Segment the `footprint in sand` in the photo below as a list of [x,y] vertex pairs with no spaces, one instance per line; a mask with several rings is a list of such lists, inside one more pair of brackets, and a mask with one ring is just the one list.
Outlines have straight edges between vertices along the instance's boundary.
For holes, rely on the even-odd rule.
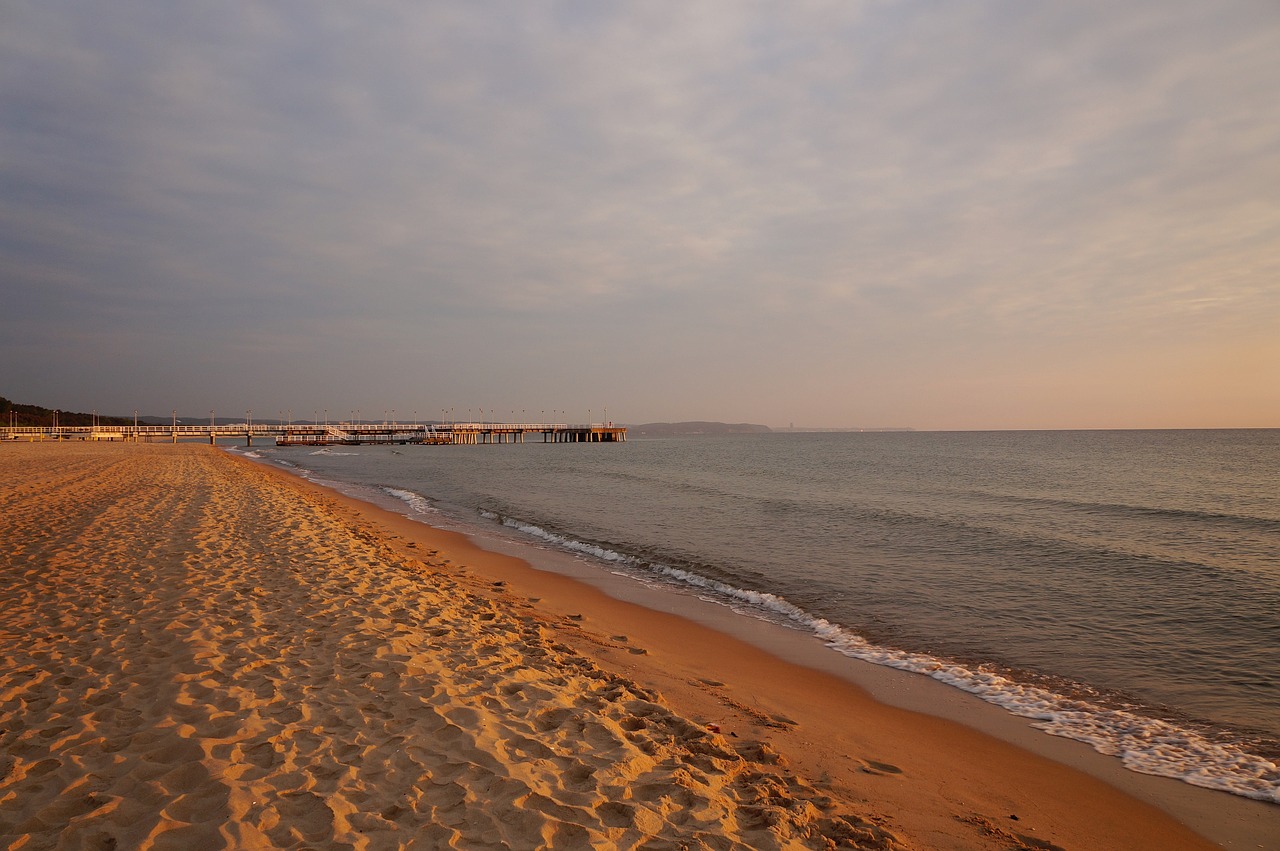
[[322,797],[308,791],[287,791],[279,795],[273,807],[287,826],[284,830],[277,829],[273,838],[283,844],[292,844],[293,834],[306,841],[314,841],[330,837],[333,832],[333,812]]
[[902,769],[894,765],[876,760],[865,759],[863,760],[857,760],[860,764],[860,770],[866,773],[881,776],[901,774],[904,773]]

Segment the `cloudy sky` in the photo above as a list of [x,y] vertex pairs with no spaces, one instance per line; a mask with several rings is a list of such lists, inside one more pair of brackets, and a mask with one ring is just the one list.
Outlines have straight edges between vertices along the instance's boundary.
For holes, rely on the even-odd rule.
[[207,415],[343,412],[549,417],[630,422],[700,419],[837,427],[995,428],[1280,426],[1280,2],[1264,0],[732,2],[429,2],[111,3],[0,1],[0,396],[63,409]]

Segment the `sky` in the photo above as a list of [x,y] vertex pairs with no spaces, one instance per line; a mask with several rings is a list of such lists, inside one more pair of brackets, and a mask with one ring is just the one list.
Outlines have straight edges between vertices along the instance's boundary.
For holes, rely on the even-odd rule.
[[0,0],[0,395],[25,403],[110,414],[277,417],[340,416],[631,422],[702,420],[822,427],[910,427],[922,429],[1280,427],[1280,4],[1273,0],[1188,0],[729,2],[80,2]]

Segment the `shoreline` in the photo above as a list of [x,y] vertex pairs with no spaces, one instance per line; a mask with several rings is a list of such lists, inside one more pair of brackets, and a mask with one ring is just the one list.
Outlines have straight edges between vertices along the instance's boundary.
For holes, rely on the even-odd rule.
[[[1098,751],[1090,744],[1037,729],[1032,718],[1021,716],[969,692],[930,677],[842,654],[812,632],[737,612],[721,603],[709,602],[682,589],[647,586],[627,576],[618,576],[585,558],[528,543],[477,526],[463,533],[479,546],[528,562],[535,570],[565,575],[613,597],[649,610],[669,613],[745,642],[786,663],[825,673],[856,686],[880,704],[951,721],[986,734],[1030,753],[1076,769],[1162,811],[1223,847],[1280,848],[1280,805],[1190,783],[1178,778],[1139,772],[1125,766],[1119,757]],[[431,523],[409,517],[410,522]]]
[[[76,602],[61,619],[85,616],[122,642],[140,637],[119,625],[138,616],[127,600],[151,616],[150,597],[75,596],[96,583],[118,583],[117,571],[157,570],[192,587],[173,590],[180,615],[173,625],[141,624],[183,655],[178,677],[158,658],[153,672],[173,699],[152,718],[136,696],[137,672],[115,666],[124,644],[100,660],[130,705],[111,707],[109,691],[82,671],[67,642],[101,638],[72,630],[59,632],[35,616],[49,603],[11,579],[0,618],[6,651],[29,652],[22,636],[40,635],[36,648],[54,655],[0,684],[0,713],[21,727],[0,774],[0,833],[28,825],[141,831],[122,817],[130,803],[110,769],[84,775],[86,763],[137,766],[197,754],[154,739],[165,730],[204,747],[203,778],[172,764],[157,776],[171,798],[153,835],[240,837],[246,847],[270,847],[289,837],[315,842],[325,829],[350,835],[395,771],[421,770],[390,760],[351,788],[318,770],[318,759],[348,782],[355,769],[342,763],[354,733],[435,747],[435,736],[411,730],[417,717],[392,710],[425,694],[480,751],[436,754],[450,764],[525,777],[577,745],[557,728],[520,727],[527,752],[509,752],[515,723],[554,708],[558,725],[581,715],[614,732],[572,759],[602,758],[572,791],[563,787],[563,766],[538,774],[539,814],[529,812],[530,796],[493,796],[491,780],[471,779],[490,796],[485,805],[514,807],[544,841],[566,846],[682,835],[670,785],[654,790],[664,764],[706,817],[701,843],[730,830],[740,844],[762,843],[785,829],[831,838],[837,821],[864,847],[1206,848],[1215,846],[1161,811],[1087,775],[961,724],[881,704],[846,679],[777,656],[705,624],[622,600],[470,540],[334,491],[270,465],[203,447],[112,447],[1,452],[0,462],[17,485],[5,496],[6,570],[37,584],[51,571],[66,571],[78,584],[51,587]],[[298,660],[330,674],[313,682],[309,698],[330,721],[308,729],[289,694]],[[349,658],[352,668],[393,687],[371,708],[348,704],[357,681],[334,683],[335,657]],[[467,699],[457,679],[490,643],[503,648],[503,670]],[[109,709],[150,718],[118,742],[86,723],[96,700]],[[150,493],[147,473],[177,465],[190,472],[156,493],[155,511],[128,511],[118,500]],[[259,727],[277,729],[270,747],[298,762],[279,775],[248,758]],[[434,634],[415,607],[450,607],[465,597],[450,632]],[[535,677],[570,680],[530,703],[504,687]],[[369,814],[368,827],[391,831],[414,814],[402,808]],[[209,811],[178,805],[198,792],[227,794],[232,797]],[[257,797],[276,796],[269,813],[234,794],[235,782],[254,784]],[[260,634],[219,618],[240,606],[261,619]],[[212,568],[229,571],[212,609],[202,597]],[[229,666],[250,645],[282,679],[265,679],[261,663]],[[1263,823],[1239,835],[1240,847],[1266,847]],[[629,748],[638,743],[670,757],[656,767]],[[276,515],[235,503],[235,494],[265,500]],[[52,793],[21,822],[11,821],[15,808]],[[289,809],[305,796],[324,824]],[[31,474],[63,480],[55,500]],[[625,699],[583,699],[604,683]],[[200,500],[219,500],[224,522],[213,522]],[[429,825],[476,814],[431,811]],[[110,533],[105,554],[89,544],[89,533]],[[298,751],[297,740],[322,729],[327,738]],[[298,652],[272,655],[271,635]],[[765,810],[785,825],[752,823]],[[63,752],[76,754],[79,763],[53,765]],[[510,826],[487,825],[486,842]],[[619,767],[648,773],[616,777]],[[191,654],[193,635],[207,648]],[[84,796],[96,777],[106,785]],[[68,477],[77,464],[83,485]]]
[[652,611],[668,613],[749,645],[785,664],[820,672],[855,686],[878,704],[955,723],[990,736],[1026,752],[1085,773],[1127,795],[1159,809],[1206,838],[1225,847],[1271,848],[1262,841],[1280,834],[1280,806],[1184,782],[1180,779],[1137,772],[1124,766],[1119,758],[1099,752],[1087,743],[1051,734],[1033,727],[1033,719],[1016,715],[975,695],[926,676],[846,656],[827,646],[820,638],[808,632],[735,612],[720,603],[706,601],[696,596],[637,584],[633,579],[602,575],[597,566],[566,564],[575,558],[480,533],[468,535],[476,545],[525,561],[535,570],[566,575],[615,599]]
[[[438,528],[423,520],[341,492],[267,460],[241,457],[292,480],[337,496],[355,508],[394,523],[403,534],[412,534],[413,525],[446,536],[460,536],[475,558],[506,581],[519,578],[526,593],[537,594],[548,576],[602,595],[604,601],[582,594],[582,588],[566,592],[569,602],[559,605],[558,614],[604,604],[597,619],[617,618],[633,624],[655,615],[670,615],[693,627],[694,642],[707,641],[707,632],[743,643],[775,663],[819,673],[856,688],[879,705],[961,725],[966,730],[982,733],[1023,752],[1081,772],[1187,826],[1201,838],[1224,847],[1268,848],[1267,842],[1280,827],[1280,807],[1169,778],[1137,773],[1124,767],[1117,758],[1099,753],[1088,745],[1033,729],[1030,721],[933,679],[842,656],[810,634],[734,613],[723,606],[615,576],[573,556],[492,534],[475,524],[464,531]],[[705,677],[725,679],[693,662],[686,669],[694,682]],[[485,553],[516,560],[524,569],[497,568]],[[681,695],[691,705],[697,704],[697,695]],[[818,760],[817,769],[829,772],[832,767]],[[671,623],[659,630],[681,630]],[[680,668],[668,658],[663,665]],[[668,654],[679,654],[679,648],[668,648]]]

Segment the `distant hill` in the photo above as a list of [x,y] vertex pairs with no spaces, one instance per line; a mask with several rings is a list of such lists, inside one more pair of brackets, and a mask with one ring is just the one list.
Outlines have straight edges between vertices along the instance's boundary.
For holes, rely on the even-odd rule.
[[648,423],[628,426],[629,435],[638,437],[708,436],[712,435],[767,433],[772,430],[766,425],[744,423],[732,424],[720,422],[688,421],[675,423],[665,422]]
[[[12,422],[9,415],[13,414],[12,425],[30,427],[48,427],[52,425],[54,410],[39,406],[16,403],[0,396],[0,427],[7,427]],[[72,412],[59,409],[57,421],[59,426],[92,426],[94,421],[92,413]],[[168,425],[175,420],[173,414],[163,415],[138,415],[137,420],[138,425]],[[98,425],[129,426],[134,425],[134,416],[109,416],[97,414]],[[178,424],[197,425],[206,425],[210,423],[209,417],[179,417],[175,418]],[[213,422],[216,426],[245,423],[246,416],[231,417],[216,417]],[[261,418],[255,417],[252,422],[263,425],[282,425],[284,421],[274,418]],[[300,418],[294,421],[300,423],[307,421]]]
[[[36,427],[53,425],[53,417],[55,410],[33,405],[15,403],[8,399],[0,397],[0,426],[32,426]],[[57,424],[63,426],[90,426],[94,424],[94,415],[90,413],[57,411]],[[133,425],[133,418],[129,418],[97,415],[97,423],[103,425]]]

